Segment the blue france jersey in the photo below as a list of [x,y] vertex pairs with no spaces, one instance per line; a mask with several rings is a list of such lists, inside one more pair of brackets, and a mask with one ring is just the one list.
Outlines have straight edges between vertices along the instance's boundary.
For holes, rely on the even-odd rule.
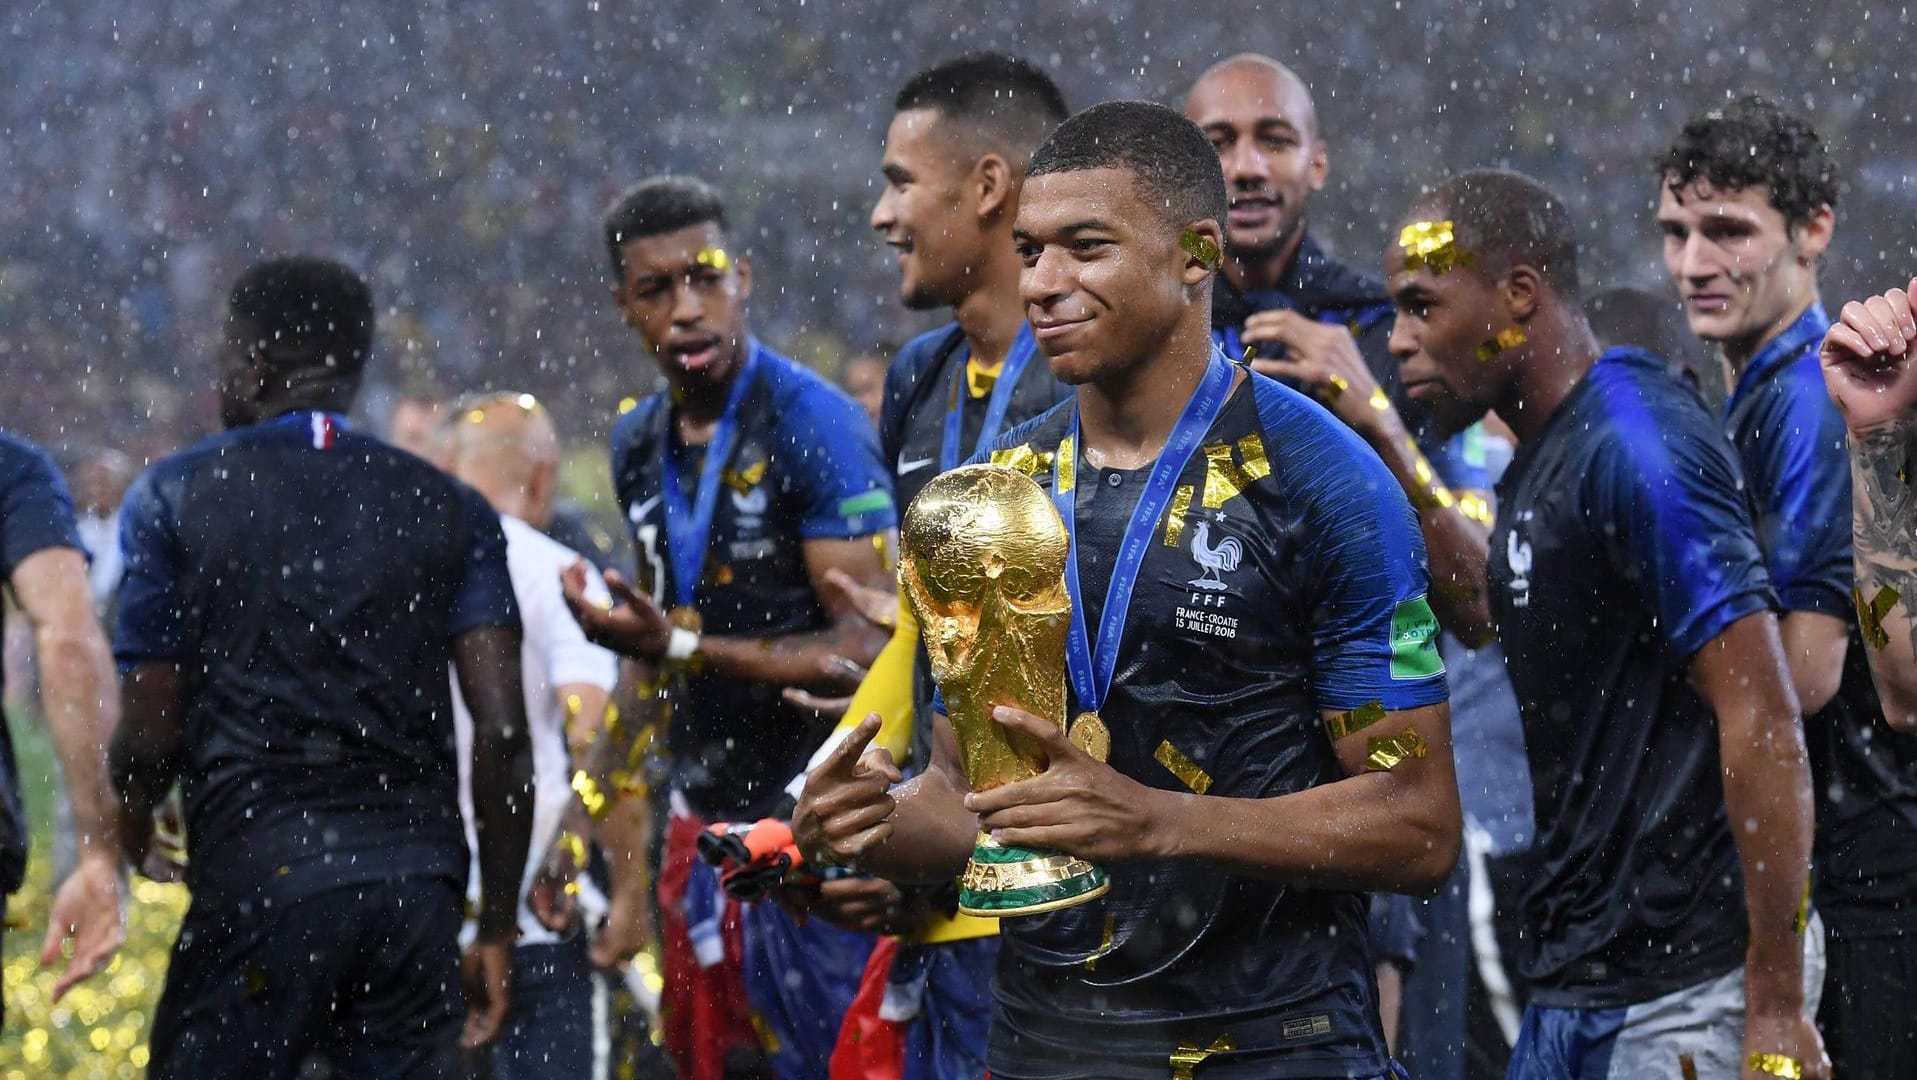
[[1515,459],[1501,481],[1488,570],[1492,608],[1524,723],[1536,808],[1535,870],[1520,905],[1525,934],[1518,964],[1541,1006],[1608,1007],[1641,1002],[1722,974],[1743,961],[1746,931],[1739,866],[1726,819],[1715,717],[1687,680],[1690,658],[1738,619],[1768,610],[1774,603],[1737,461],[1700,401],[1652,355],[1623,347],[1606,352]]
[[412,455],[354,431],[336,414],[299,411],[208,438],[151,466],[128,490],[120,519],[125,568],[114,648],[123,669],[154,661],[180,665],[185,742],[182,778],[191,848],[188,881],[197,901],[224,905],[260,896],[287,901],[347,885],[414,875],[464,882],[468,858],[460,819],[448,667],[458,635],[485,626],[520,628],[499,518],[480,495]]
[[[1398,483],[1354,434],[1318,405],[1262,376],[1250,375],[1234,392],[1184,471],[1143,557],[1102,719],[1112,733],[1111,766],[1148,786],[1237,798],[1271,798],[1345,778],[1319,710],[1348,710],[1374,702],[1396,711],[1445,702],[1446,686],[1427,606],[1425,548],[1414,514]],[[1063,911],[1005,920],[989,1057],[995,1076],[1079,1077],[1094,1060],[1100,1076],[1162,1079],[1180,1045],[1232,1047],[1207,1057],[1202,1073],[1210,1077],[1373,1076],[1388,1062],[1378,1020],[1363,893],[1296,889],[1190,862],[1139,862],[1111,865],[1112,891],[1098,900]],[[1096,627],[1119,541],[1149,470],[1096,470],[1079,459],[1073,464],[1077,548],[1087,624]],[[1001,439],[991,459],[1029,472],[1049,490],[1053,461],[1073,415],[1070,400]]]
[[[694,599],[707,634],[768,638],[823,628],[827,617],[812,588],[804,556],[805,540],[866,537],[897,525],[890,481],[871,422],[855,403],[816,374],[756,343],[762,352],[753,384],[739,404],[737,441],[726,465]],[[667,733],[674,787],[702,817],[730,819],[767,811],[832,725],[783,702],[780,687],[693,673]],[[676,602],[664,503],[665,454],[676,455],[676,472],[690,502],[706,448],[684,446],[677,437],[667,392],[648,397],[618,421],[610,437],[614,482],[634,537],[639,585],[666,607]]]

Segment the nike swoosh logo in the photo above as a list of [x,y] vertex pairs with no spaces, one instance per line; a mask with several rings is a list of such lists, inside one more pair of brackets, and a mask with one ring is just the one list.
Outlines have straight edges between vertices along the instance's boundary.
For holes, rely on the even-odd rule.
[[897,464],[897,474],[903,476],[934,464],[934,459],[929,457],[913,460],[909,460],[901,456]]
[[635,523],[642,521],[661,500],[663,496],[655,496],[640,503],[633,505],[629,512],[629,520]]

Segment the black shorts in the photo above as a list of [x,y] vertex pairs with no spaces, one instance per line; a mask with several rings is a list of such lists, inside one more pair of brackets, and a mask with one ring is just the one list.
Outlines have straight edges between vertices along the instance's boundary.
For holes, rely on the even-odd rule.
[[1827,974],[1818,1021],[1838,1078],[1917,1077],[1917,1030],[1911,1023],[1911,996],[1917,989],[1917,933],[1846,937],[1833,927],[1827,943]]
[[462,916],[461,899],[453,883],[436,879],[403,879],[332,890],[288,905],[249,905],[212,911],[195,902],[176,941],[151,1034],[149,1076],[155,1080],[272,1080],[317,1075],[351,1078],[453,1079],[460,1075],[457,1042],[464,1011],[459,988],[458,934]]

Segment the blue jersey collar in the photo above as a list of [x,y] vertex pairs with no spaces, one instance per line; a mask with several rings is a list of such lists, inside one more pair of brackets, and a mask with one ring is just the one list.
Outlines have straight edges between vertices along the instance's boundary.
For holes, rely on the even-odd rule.
[[1745,397],[1775,373],[1800,357],[1807,350],[1816,348],[1832,324],[1821,302],[1815,302],[1790,325],[1764,345],[1743,372],[1725,405],[1725,415],[1729,415]]

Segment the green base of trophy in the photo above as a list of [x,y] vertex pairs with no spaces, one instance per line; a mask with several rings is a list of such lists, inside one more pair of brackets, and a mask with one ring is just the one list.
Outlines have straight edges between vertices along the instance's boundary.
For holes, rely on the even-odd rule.
[[960,881],[959,912],[977,917],[1006,917],[1042,913],[1087,902],[1105,894],[1111,885],[1106,871],[1075,856],[1004,846],[981,833],[977,839],[974,852]]

